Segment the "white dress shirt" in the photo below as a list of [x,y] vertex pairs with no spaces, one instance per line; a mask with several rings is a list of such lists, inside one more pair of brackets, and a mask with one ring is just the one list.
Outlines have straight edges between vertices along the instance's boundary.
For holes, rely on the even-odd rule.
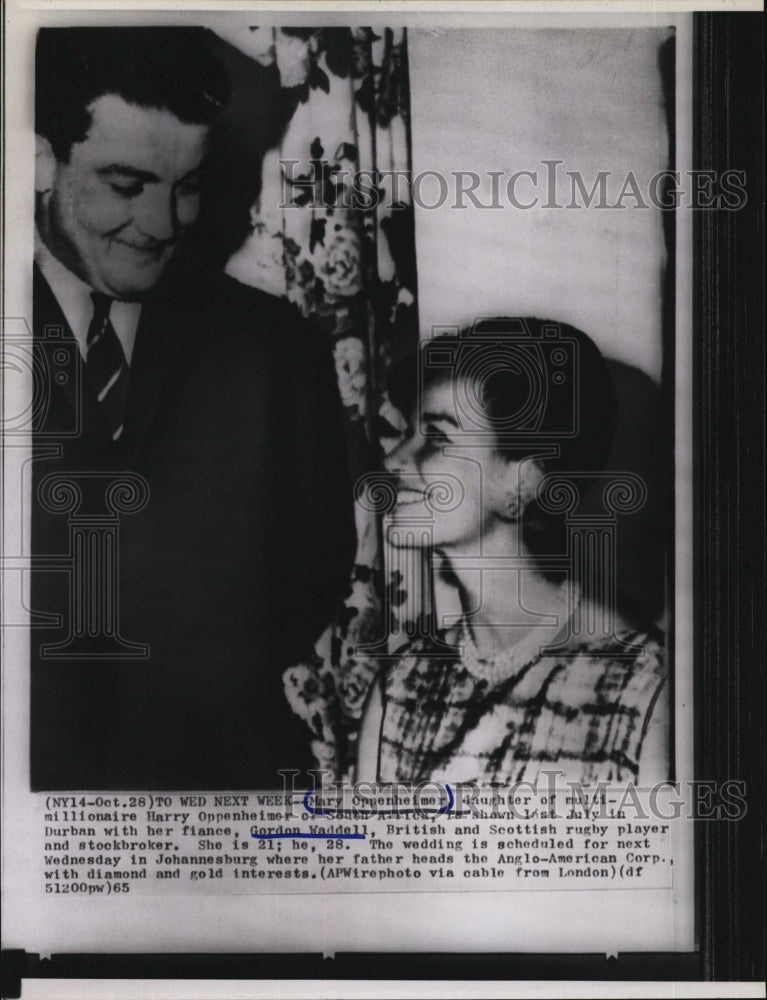
[[[58,302],[76,340],[83,359],[87,358],[87,333],[95,310],[91,296],[93,289],[79,278],[55,257],[36,231],[35,236],[35,260]],[[120,342],[128,364],[131,362],[141,310],[141,303],[121,301],[114,299],[110,309],[109,318]]]

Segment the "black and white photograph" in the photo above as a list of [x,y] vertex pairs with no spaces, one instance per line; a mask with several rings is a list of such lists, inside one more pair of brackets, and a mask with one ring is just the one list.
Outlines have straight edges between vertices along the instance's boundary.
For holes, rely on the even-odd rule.
[[[34,314],[38,359],[56,374],[32,433],[31,786],[34,791],[278,788],[280,770],[331,765],[343,775],[365,702],[361,774],[373,780],[521,781],[554,762],[582,781],[638,778],[640,761],[657,780],[669,777],[670,651],[666,645],[673,416],[659,384],[670,377],[674,326],[662,330],[671,227],[649,197],[669,197],[669,120],[674,98],[674,30],[501,33],[463,30],[416,42],[414,57],[442,105],[412,140],[409,50],[404,30],[247,28],[228,44],[208,28],[50,28],[37,35]],[[591,156],[613,156],[621,122],[635,126],[634,149],[620,149],[627,173],[570,171],[552,155],[550,110],[527,132],[538,104],[533,63],[543,52],[550,84],[569,76],[571,92],[557,103],[571,130],[587,131]],[[460,602],[461,618],[444,637],[439,605],[433,634],[418,635],[401,570],[386,575],[380,519],[387,515],[394,546],[418,550]],[[476,162],[487,136],[504,127],[542,160],[538,170],[517,171],[486,200],[487,176],[451,168]],[[458,288],[433,303],[419,379],[415,211],[433,254],[422,281]],[[382,667],[371,653],[387,598],[416,636]],[[497,107],[482,76],[449,88],[458,58],[506,78],[516,101]],[[471,239],[486,246],[486,279],[455,285]],[[587,106],[583,98],[621,65],[625,99]],[[416,174],[412,201],[396,200],[418,154],[436,164],[437,142],[447,148],[441,169]],[[531,230],[524,207],[553,229],[516,260],[511,245]],[[551,255],[546,295],[530,293],[536,255]],[[461,95],[481,119],[468,134],[454,110]],[[279,144],[279,175],[262,164],[270,142]],[[393,503],[377,510],[368,493],[389,488]],[[629,525],[631,550],[617,532],[620,513]],[[607,230],[582,260],[596,224]],[[433,657],[450,643],[464,653]],[[605,268],[607,245],[618,261]]]
[[[764,478],[758,423],[760,288],[756,212],[763,199],[763,125],[752,102],[737,125],[730,108],[764,74],[757,7],[723,18],[674,9],[501,11],[309,8],[29,5],[11,3],[5,30],[3,377],[3,887],[12,996],[58,996],[49,978],[145,977],[141,956],[180,956],[153,971],[169,979],[205,977],[272,978],[247,956],[272,956],[274,979],[409,978],[354,955],[399,955],[414,979],[573,980],[727,980],[728,996],[756,996],[764,973],[754,925],[737,960],[725,944],[725,913],[756,906],[742,873],[761,874],[754,852],[763,828],[763,676],[727,643],[758,644],[754,616],[762,538],[751,502]],[[726,610],[743,589],[751,614]],[[738,873],[721,874],[737,840]],[[441,960],[471,955],[470,972]]]

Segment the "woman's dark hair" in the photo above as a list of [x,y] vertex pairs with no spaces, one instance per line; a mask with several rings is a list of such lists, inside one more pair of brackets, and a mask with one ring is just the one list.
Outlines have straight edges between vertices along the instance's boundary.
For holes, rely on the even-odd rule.
[[231,95],[231,85],[225,70],[209,49],[210,31],[202,28],[169,27],[121,28],[42,28],[37,35],[35,74],[35,129],[38,134],[48,139],[57,160],[68,161],[72,145],[85,139],[91,126],[90,104],[100,96],[111,94],[139,107],[167,110],[185,123],[209,124],[227,104]]
[[[422,342],[416,350],[392,366],[388,383],[390,400],[403,414],[409,415],[428,386],[448,380],[453,383],[461,431],[474,441],[479,428],[491,425],[499,452],[517,458],[549,452],[537,461],[545,472],[577,473],[580,492],[588,486],[589,476],[602,470],[608,459],[615,428],[617,404],[613,380],[598,347],[585,333],[567,324],[527,317],[483,319],[453,335],[443,335]],[[545,512],[535,500],[526,507],[523,518],[524,539],[530,551],[537,555],[561,554],[565,545],[565,525],[562,517]]]

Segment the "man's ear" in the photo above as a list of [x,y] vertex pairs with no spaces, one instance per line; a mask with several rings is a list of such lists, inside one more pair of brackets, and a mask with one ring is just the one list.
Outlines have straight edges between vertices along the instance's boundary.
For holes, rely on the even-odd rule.
[[545,473],[534,458],[524,458],[519,461],[513,460],[506,463],[505,478],[505,500],[504,509],[506,517],[510,520],[519,520],[530,502],[535,499],[538,486]]
[[35,190],[39,195],[49,191],[53,187],[56,170],[57,161],[49,140],[42,136],[36,134],[35,163]]

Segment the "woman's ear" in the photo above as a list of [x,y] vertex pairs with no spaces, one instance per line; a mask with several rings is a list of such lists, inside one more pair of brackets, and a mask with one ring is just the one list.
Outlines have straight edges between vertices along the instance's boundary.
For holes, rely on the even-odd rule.
[[508,461],[506,469],[506,480],[504,494],[504,514],[510,520],[519,520],[530,502],[535,499],[538,486],[544,475],[543,471],[537,461],[533,458],[524,458],[519,461]]
[[45,193],[53,188],[57,162],[49,140],[40,135],[36,135],[35,162],[35,191],[39,194]]

